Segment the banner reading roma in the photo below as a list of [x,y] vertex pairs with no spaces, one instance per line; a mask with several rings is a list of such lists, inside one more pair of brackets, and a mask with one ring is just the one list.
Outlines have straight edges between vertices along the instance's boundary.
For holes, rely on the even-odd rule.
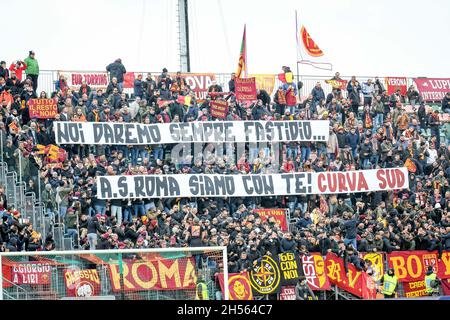
[[413,78],[418,90],[422,97],[424,101],[441,101],[444,97],[446,93],[450,91],[450,78]]
[[388,96],[394,94],[399,88],[401,91],[401,95],[406,95],[407,89],[407,81],[406,77],[386,77],[385,79],[387,92]]
[[81,270],[69,269],[64,271],[64,276],[67,296],[72,297],[87,297],[96,296],[100,294],[100,279],[98,273],[96,269],[91,269]]
[[31,119],[35,118],[42,119],[54,119],[57,113],[58,113],[57,106],[57,100],[55,99],[30,99],[28,103],[29,105],[29,115]]
[[[195,270],[195,258],[178,258],[176,259],[158,259],[141,262],[133,262],[129,261],[123,263],[123,282],[124,286],[123,290],[128,291],[153,290],[174,290],[191,289],[195,288],[197,278]],[[116,292],[121,291],[119,264],[109,264],[112,291]]]
[[287,217],[287,209],[255,209],[252,211],[258,213],[260,217],[263,222],[269,220],[267,219],[272,217],[279,223],[281,228],[284,232],[288,231],[288,225],[286,215]]
[[20,285],[26,284],[33,285],[50,284],[52,267],[49,264],[36,262],[24,262],[20,263],[16,263],[12,264],[11,269],[11,282]]
[[348,263],[348,274],[345,269],[343,259],[332,253],[328,253],[326,257],[326,262],[327,274],[330,282],[358,297],[365,299],[374,299],[376,295],[376,290],[371,278],[364,272],[357,270],[354,264]]
[[210,115],[216,118],[225,119],[228,113],[228,102],[223,100],[216,100],[210,102]]
[[97,177],[97,198],[102,199],[143,198],[201,197],[239,197],[295,195],[353,193],[375,191],[404,189],[409,187],[408,171],[406,167],[400,168],[380,169],[343,172],[335,172],[267,174],[233,175],[207,174],[170,175],[101,176]]
[[54,123],[56,144],[97,144],[120,145],[139,145],[193,142],[208,143],[221,143],[230,142],[235,143],[293,141],[327,141],[329,137],[329,120],[316,120],[308,121],[207,121],[183,123],[161,123],[155,124],[92,122],[78,122],[58,121]]
[[394,268],[395,273],[398,278],[399,282],[412,282],[424,280],[424,279],[428,266],[432,266],[434,271],[437,272],[437,276],[441,279],[445,279],[450,278],[450,252],[446,251],[442,253],[441,260],[438,260],[438,251],[396,251],[386,255],[387,256],[389,268]]
[[324,259],[320,253],[311,253],[308,255],[301,255],[301,259],[302,263],[303,273],[306,278],[307,283],[311,290],[330,290],[331,288],[326,272],[325,263]]
[[250,100],[256,100],[257,98],[256,85],[256,81],[254,77],[252,78],[235,78],[235,89],[236,99],[240,101]]
[[[228,278],[229,294],[229,300],[253,300],[253,295],[251,286],[247,271],[242,273],[230,273]],[[223,272],[217,275],[221,289],[223,296],[224,294],[224,277]]]
[[100,89],[104,90],[108,85],[109,80],[106,72],[82,72],[58,71],[58,79],[62,73],[66,77],[67,81],[67,85],[73,90],[78,90],[84,80],[88,86],[95,90]]

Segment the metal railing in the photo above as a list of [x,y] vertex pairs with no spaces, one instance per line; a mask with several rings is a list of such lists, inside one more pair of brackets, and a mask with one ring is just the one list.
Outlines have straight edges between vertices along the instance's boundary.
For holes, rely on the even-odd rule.
[[16,210],[20,212],[20,218],[25,219],[32,224],[34,229],[39,232],[45,237],[50,227],[45,224],[45,205],[38,201],[34,192],[30,192],[26,193],[26,182],[18,182],[16,171],[8,171],[8,166],[5,162],[0,162],[0,185],[4,186],[4,191],[6,196],[8,207],[13,206]]
[[[320,82],[325,93],[326,94],[330,93],[333,88],[324,81],[331,78],[335,75],[331,74],[329,76],[309,75],[295,75],[296,81],[302,81],[303,85],[302,89],[300,91],[302,97],[308,96],[318,81]],[[49,94],[55,91],[55,84],[58,79],[58,70],[41,70],[38,81],[38,93],[44,91]],[[229,92],[228,83],[231,78],[231,73],[214,73],[216,78],[217,84],[221,85],[225,92]],[[356,79],[360,82],[367,81],[367,79],[375,79],[377,76],[356,76]],[[83,71],[65,70],[61,72],[103,73],[107,71]],[[148,73],[150,73],[154,76],[160,74],[160,72],[144,71],[146,72],[138,71],[134,74],[143,74],[144,76]],[[274,90],[282,84],[280,80],[278,79],[277,74],[273,74],[275,79]],[[406,77],[408,87],[413,84],[413,77]],[[129,94],[133,92],[133,88],[125,88],[124,91]],[[350,80],[352,76],[340,76],[344,80]],[[380,79],[384,79],[384,77],[378,76],[379,80]],[[271,95],[273,92],[267,92]]]

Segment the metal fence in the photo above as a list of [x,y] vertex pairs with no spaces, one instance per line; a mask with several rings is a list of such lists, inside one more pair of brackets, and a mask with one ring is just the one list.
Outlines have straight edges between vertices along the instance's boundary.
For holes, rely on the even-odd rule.
[[[303,85],[302,89],[300,91],[301,97],[306,97],[313,89],[317,82],[320,82],[325,93],[326,94],[330,93],[332,89],[330,85],[326,84],[324,80],[330,79],[333,75],[328,76],[306,75],[296,75],[294,79],[302,81]],[[58,79],[58,71],[54,70],[41,70],[38,81],[38,92],[43,91],[47,92],[49,94],[55,91],[55,84]],[[216,78],[217,84],[221,85],[225,92],[229,92],[228,83],[231,78],[231,73],[214,73]],[[356,76],[356,79],[360,82],[367,81],[367,79],[375,79],[377,76]],[[274,74],[275,82],[274,88],[278,88],[283,83],[278,79],[276,74]],[[76,71],[64,70],[64,72],[79,72],[100,73],[106,71]],[[136,74],[143,74],[144,76],[148,73],[155,75],[161,74],[159,72],[140,72],[133,72]],[[409,86],[413,84],[413,77],[407,77],[407,85]],[[134,91],[132,88],[124,89],[126,93],[130,94]],[[344,80],[350,80],[352,76],[340,76]],[[380,79],[384,79],[384,77],[379,77]]]
[[[0,253],[0,266],[3,271],[0,281],[0,300],[46,300],[92,298],[92,297],[122,300],[192,300],[196,298],[196,289],[200,280],[208,287],[208,299],[216,299],[221,291],[216,280],[215,273],[223,273],[224,281],[228,283],[227,254],[226,247],[192,248],[146,249],[119,250],[28,252]],[[225,286],[223,298],[228,299],[228,286]]]

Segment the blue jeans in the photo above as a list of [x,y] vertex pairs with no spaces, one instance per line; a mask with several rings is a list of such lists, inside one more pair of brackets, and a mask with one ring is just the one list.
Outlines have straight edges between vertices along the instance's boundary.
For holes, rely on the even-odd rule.
[[153,149],[153,156],[155,160],[158,159],[163,160],[164,158],[164,151],[162,147],[158,147]]
[[73,240],[76,245],[78,245],[77,243],[77,239],[78,233],[77,229],[67,229],[65,236],[69,236],[72,237]]
[[300,209],[303,215],[304,214],[307,212],[307,208],[308,206],[307,202],[298,202],[297,204],[297,208],[301,208]]
[[356,251],[357,247],[357,242],[356,238],[352,239],[350,239],[344,238],[344,243],[347,247],[348,244],[352,244]]
[[384,116],[384,114],[383,113],[380,113],[376,114],[376,115],[374,119],[374,128],[372,128],[376,131],[377,128],[381,126],[383,126]]
[[132,218],[131,219],[132,213],[132,208],[128,206],[124,209],[123,216],[124,214],[123,222],[131,222]]
[[326,154],[326,146],[321,145],[323,146],[318,146],[317,149],[317,157],[319,157],[323,154]]
[[308,159],[309,159],[311,151],[311,148],[309,147],[301,147],[301,161],[304,162]]
[[106,211],[106,207],[104,206],[98,205],[94,205],[94,206],[96,213],[96,214],[105,215]]
[[370,162],[370,158],[366,158],[362,160],[362,167],[363,169],[367,169],[369,166]]
[[65,216],[67,212],[68,207],[66,206],[61,206],[59,210],[59,214],[61,222],[62,221],[64,221]]
[[372,155],[370,159],[370,162],[373,164],[371,165],[377,166],[379,161],[379,156],[377,153],[376,155]]
[[286,155],[287,159],[288,158],[294,159],[292,160],[296,159],[298,152],[298,148],[297,146],[293,147],[289,147],[288,145]]
[[146,215],[145,208],[143,204],[134,204],[133,207],[134,212],[134,216],[138,215],[136,216],[140,217]]
[[119,92],[122,93],[123,92],[123,88],[124,84],[123,82],[118,82]]
[[293,214],[295,210],[296,206],[296,202],[287,202],[288,207],[290,211],[290,214]]

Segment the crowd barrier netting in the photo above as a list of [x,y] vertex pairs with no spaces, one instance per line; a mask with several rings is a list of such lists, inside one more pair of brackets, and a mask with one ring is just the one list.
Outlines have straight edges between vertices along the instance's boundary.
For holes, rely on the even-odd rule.
[[[223,273],[228,279],[227,260],[226,247],[199,247],[194,248],[145,249],[80,251],[20,252],[0,253],[0,262],[2,269],[0,300],[33,300],[86,299],[90,298],[116,300],[193,300],[197,297],[203,298],[200,289],[205,284],[207,289],[208,299],[215,299],[219,291],[214,280],[215,273]],[[221,298],[229,298],[226,291]]]

